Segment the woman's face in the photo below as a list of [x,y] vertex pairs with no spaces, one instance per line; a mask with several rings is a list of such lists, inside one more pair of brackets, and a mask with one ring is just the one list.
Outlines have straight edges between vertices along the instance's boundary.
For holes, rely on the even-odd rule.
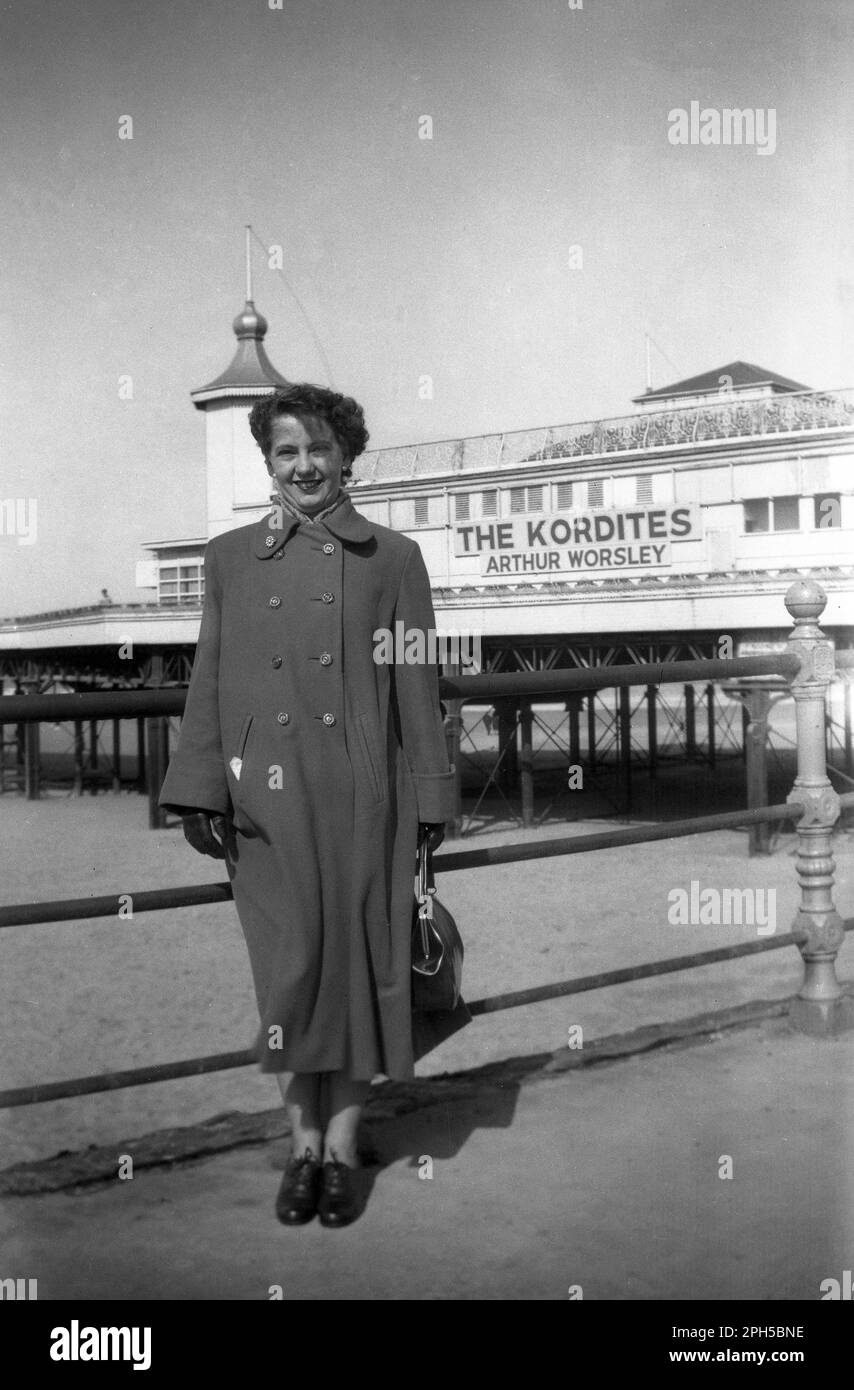
[[342,470],[346,463],[342,450],[330,427],[325,421],[314,418],[301,419],[282,413],[273,421],[270,449],[267,461],[268,470],[278,483],[281,491],[287,499],[308,513],[319,512],[331,503],[341,486]]

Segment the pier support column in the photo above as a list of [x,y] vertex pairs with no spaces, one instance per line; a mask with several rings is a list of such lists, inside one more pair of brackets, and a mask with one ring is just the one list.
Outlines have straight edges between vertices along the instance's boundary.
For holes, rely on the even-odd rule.
[[97,779],[95,775],[98,770],[99,763],[98,744],[98,724],[96,719],[89,719],[89,745],[88,768],[91,774],[89,785],[90,795],[97,795]]
[[518,784],[517,724],[516,712],[517,708],[515,699],[503,699],[495,701],[498,718],[498,730],[499,752],[501,763],[497,780],[505,793],[514,793]]
[[[23,724],[24,744],[24,787],[26,800],[40,799],[40,724],[36,722],[27,722]],[[25,694],[34,694],[38,683],[34,680],[25,680],[21,682]]]
[[839,798],[827,778],[825,732],[826,692],[834,674],[834,650],[817,623],[827,601],[824,591],[811,579],[797,580],[787,591],[785,604],[795,624],[787,649],[799,657],[802,666],[792,682],[796,711],[798,772],[788,800],[804,805],[804,812],[797,824],[798,846],[796,865],[802,898],[792,927],[804,962],[804,981],[789,1013],[792,1026],[813,1035],[828,1036],[854,1028],[854,997],[843,994],[834,965],[845,932],[833,899],[835,861],[831,849],[832,829],[840,814]]
[[523,698],[520,703],[520,755],[519,759],[522,821],[523,828],[529,828],[534,823],[533,752],[532,734],[533,728],[533,716],[531,700]]
[[112,721],[112,790],[118,793],[121,789],[121,720],[115,717]]
[[586,696],[587,704],[587,755],[589,771],[593,772],[596,764],[596,692],[592,691]]
[[580,747],[580,714],[583,697],[579,695],[571,695],[566,698],[565,706],[568,714],[569,730],[569,762],[571,766],[580,766],[581,762]]
[[715,721],[716,717],[715,696],[715,688],[713,683],[709,683],[706,693],[707,709],[707,751],[709,767],[714,770],[716,766],[716,730]]
[[[758,686],[744,690],[743,697],[748,714],[748,722],[745,734],[747,798],[748,809],[768,806],[768,779],[767,746],[768,715],[771,697],[768,689]],[[752,856],[769,854],[771,828],[768,822],[749,826],[749,853]]]
[[631,811],[632,799],[631,764],[631,690],[627,685],[619,688],[619,752],[623,801],[623,810],[627,814]]
[[73,725],[74,732],[73,737],[73,755],[74,761],[73,790],[75,795],[81,795],[83,788],[83,775],[85,746],[84,744],[83,725],[81,720],[74,720]]
[[685,684],[684,689],[685,713],[685,733],[686,753],[689,760],[696,759],[697,750],[696,741],[695,694],[693,685]]
[[136,783],[138,792],[144,794],[147,790],[146,764],[145,717],[140,715],[136,720],[137,736],[137,772]]
[[646,690],[647,710],[648,767],[648,772],[651,780],[655,780],[657,776],[658,764],[657,730],[657,686],[649,685]]
[[169,730],[168,719],[161,717],[150,717],[146,720],[148,749],[147,770],[147,782],[149,805],[149,828],[154,829],[164,828],[166,822],[166,813],[158,804],[158,798],[166,773],[169,757]]

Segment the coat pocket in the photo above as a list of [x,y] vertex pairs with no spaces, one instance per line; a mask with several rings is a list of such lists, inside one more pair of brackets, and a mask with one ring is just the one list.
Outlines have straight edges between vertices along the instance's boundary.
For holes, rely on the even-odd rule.
[[374,802],[379,803],[386,799],[387,789],[382,772],[382,766],[376,746],[368,716],[362,714],[356,716],[355,722],[358,733],[360,748],[365,766],[369,776]]
[[229,760],[229,766],[236,781],[240,782],[243,772],[243,768],[245,761],[245,751],[255,715],[249,714],[245,716],[241,726],[237,741],[235,755]]

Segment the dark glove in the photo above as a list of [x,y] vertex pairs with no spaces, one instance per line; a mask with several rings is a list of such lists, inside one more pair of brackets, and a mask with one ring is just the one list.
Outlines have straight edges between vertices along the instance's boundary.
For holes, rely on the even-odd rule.
[[438,849],[445,837],[445,823],[419,823],[419,846],[422,840],[426,835],[428,847],[428,851],[431,853]]
[[201,811],[183,815],[182,822],[185,837],[189,844],[198,852],[216,858],[225,859],[225,852],[223,846],[228,830],[226,819],[223,815]]

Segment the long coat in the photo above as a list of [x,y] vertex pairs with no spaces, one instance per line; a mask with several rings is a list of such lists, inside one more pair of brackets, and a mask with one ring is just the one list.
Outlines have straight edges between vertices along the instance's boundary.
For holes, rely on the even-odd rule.
[[452,814],[452,783],[442,725],[435,664],[379,664],[374,658],[376,629],[416,628],[426,633],[435,627],[428,576],[419,547],[411,539],[363,518],[347,498],[320,522],[301,522],[276,508],[267,518],[216,537],[206,546],[204,611],[180,736],[161,791],[160,804],[169,809],[200,808],[230,817],[225,860],[249,953],[261,1020],[257,1050],[263,1071],[343,1071],[354,1079],[411,1077],[414,1058],[411,1007],[410,940],[417,822],[445,822]]

